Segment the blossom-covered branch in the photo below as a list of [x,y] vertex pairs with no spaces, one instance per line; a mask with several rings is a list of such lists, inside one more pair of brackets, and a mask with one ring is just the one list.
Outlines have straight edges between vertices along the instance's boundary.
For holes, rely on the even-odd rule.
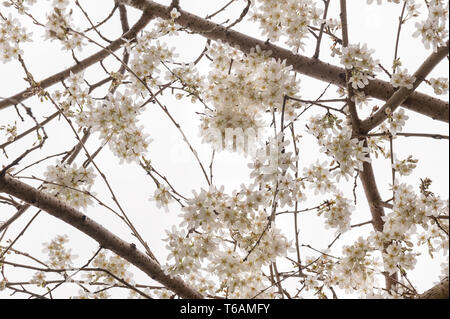
[[385,120],[388,116],[387,110],[391,110],[388,112],[393,112],[396,108],[404,103],[404,102],[425,79],[437,64],[448,55],[449,47],[449,42],[447,42],[446,46],[439,47],[436,52],[433,52],[422,64],[413,75],[415,80],[411,87],[402,87],[394,93],[376,113],[361,123],[361,132],[366,133],[377,126]]
[[[341,68],[319,60],[296,54],[291,51],[257,39],[207,20],[185,11],[179,10],[180,16],[176,19],[176,23],[193,31],[211,40],[220,40],[247,53],[257,46],[263,50],[272,52],[272,57],[283,60],[286,59],[288,65],[293,65],[293,70],[314,78],[341,86],[345,86],[345,70]],[[425,115],[437,120],[449,123],[449,106],[448,102],[420,93],[414,92],[407,99],[403,101],[402,106],[411,110]],[[149,0],[119,0],[119,3],[127,4],[136,8],[143,10],[148,10],[158,17],[166,19],[170,19],[170,8]],[[386,101],[390,98],[395,91],[395,89],[389,82],[376,79],[371,81],[364,89],[365,93],[378,99]]]
[[135,245],[124,241],[109,231],[101,225],[75,209],[50,195],[36,189],[28,185],[13,178],[7,174],[0,177],[0,191],[9,194],[45,211],[71,225],[83,232],[98,242],[103,248],[111,250],[143,271],[153,279],[159,282],[183,298],[202,298],[201,294],[192,289],[187,285],[181,279],[169,276],[165,272],[158,264],[149,257],[136,249]]

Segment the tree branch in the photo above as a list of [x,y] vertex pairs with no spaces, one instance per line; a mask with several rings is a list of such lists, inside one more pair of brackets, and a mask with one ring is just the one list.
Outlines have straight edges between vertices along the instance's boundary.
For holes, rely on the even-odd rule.
[[421,294],[416,298],[420,299],[448,299],[449,297],[449,278],[447,277],[438,284]]
[[[211,40],[220,40],[247,53],[253,48],[258,45],[262,50],[271,50],[273,57],[283,60],[286,59],[287,64],[292,66],[295,71],[320,80],[344,87],[345,85],[345,69],[321,61],[317,59],[307,57],[294,53],[289,50],[285,49],[232,30],[185,11],[179,9],[180,15],[175,22],[180,25],[193,31]],[[449,106],[448,102],[435,98],[425,94],[414,92],[405,100],[401,103],[404,107],[443,122],[449,122]],[[155,16],[166,19],[170,19],[170,12],[169,7],[154,2],[149,0],[116,0],[120,3],[129,5],[138,9],[151,11]],[[381,100],[387,101],[394,94],[395,89],[390,83],[380,80],[372,80],[364,89],[365,94]]]
[[[45,89],[69,77],[71,73],[75,74],[80,72],[92,65],[102,60],[111,54],[111,52],[118,50],[126,41],[134,38],[140,30],[141,30],[146,26],[153,17],[153,16],[149,11],[145,11],[141,17],[131,29],[118,39],[114,41],[104,49],[99,51],[91,56],[82,60],[77,64],[67,69],[53,75],[37,83],[41,89]],[[0,110],[12,105],[14,105],[26,99],[32,95],[32,89],[29,88],[13,96],[0,101]]]
[[[441,60],[448,54],[449,48],[449,42],[447,42],[446,46],[440,47],[437,51],[432,53],[422,64],[414,74],[416,78],[412,89],[407,89],[406,87],[402,87],[394,93],[380,109],[373,115],[361,123],[361,132],[366,133],[374,128],[384,121],[387,117],[386,110],[389,108],[392,112],[406,100],[420,84],[424,81],[426,77]],[[448,121],[448,108],[447,110],[447,123]]]
[[[345,69],[345,79],[347,91],[347,103],[351,121],[353,132],[355,133],[359,132],[360,126],[360,120],[357,112],[355,103],[352,99],[354,92],[352,86],[350,82],[351,74],[351,70]],[[340,15],[342,28],[342,44],[343,48],[348,47],[349,42],[348,37],[348,28],[346,6],[346,0],[340,0],[340,5],[341,11]]]
[[136,249],[135,245],[126,242],[115,235],[99,224],[80,212],[50,195],[36,189],[7,175],[0,177],[0,191],[9,194],[45,211],[57,218],[71,225],[89,236],[98,242],[102,247],[110,250],[126,260],[169,289],[184,298],[192,298],[194,299],[203,298],[202,295],[188,286],[179,278],[168,276],[160,266],[145,254]]

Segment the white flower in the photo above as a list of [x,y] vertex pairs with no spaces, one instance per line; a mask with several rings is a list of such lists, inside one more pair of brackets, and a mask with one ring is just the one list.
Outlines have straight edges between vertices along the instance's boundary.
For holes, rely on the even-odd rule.
[[374,51],[368,49],[366,44],[362,45],[362,47],[361,44],[351,45],[347,47],[343,47],[342,50],[340,61],[345,67],[346,69],[351,70],[351,75],[350,82],[352,83],[352,87],[356,90],[365,87],[374,77],[374,73],[380,69],[378,66],[379,62],[378,60],[374,60],[371,55]]
[[351,212],[356,208],[351,204],[351,200],[344,198],[342,192],[337,192],[334,197],[331,201],[327,201],[318,211],[319,215],[323,214],[326,219],[326,223],[327,227],[337,228],[336,233],[343,233],[350,230]]
[[57,7],[58,9],[63,10],[69,5],[69,0],[53,0],[53,7]]
[[418,37],[420,34],[422,37],[422,41],[426,49],[432,47],[434,52],[436,52],[439,46],[444,46],[448,38],[448,2],[443,1],[439,0],[435,0],[430,2],[428,6],[428,15],[427,19],[420,22],[416,22],[415,25],[417,30],[413,33],[413,37]]
[[37,271],[33,277],[30,282],[34,284],[35,284],[40,287],[44,287],[46,283],[46,276],[44,272],[40,271]]
[[[386,0],[389,2],[398,3],[396,4],[400,3],[400,0]],[[372,4],[374,0],[367,0],[367,4]],[[382,1],[383,0],[376,0],[378,5],[381,5]]]
[[170,13],[171,19],[174,20],[177,18],[181,15],[176,8],[173,8]]
[[[258,46],[247,55],[219,42],[211,44],[208,48],[208,55],[213,59],[207,81],[204,85],[203,92],[205,99],[215,107],[215,111],[207,110],[202,118],[201,134],[204,142],[212,143],[217,150],[227,148],[234,151],[251,148],[256,145],[258,134],[265,125],[261,120],[265,112],[276,108],[280,112],[280,103],[286,95],[293,96],[299,91],[299,83],[291,72],[292,66],[286,66],[286,60],[282,61],[269,58],[270,52],[264,52]],[[295,111],[290,110],[288,105],[286,120],[295,116]],[[231,138],[231,143],[226,143],[227,137]],[[233,133],[236,137],[231,136]]]
[[164,186],[160,184],[156,190],[155,191],[154,195],[150,199],[150,200],[155,201],[158,208],[164,207],[165,211],[168,212],[168,204],[173,201],[172,195],[170,193],[168,189]]
[[415,77],[408,74],[407,69],[403,69],[403,70],[399,68],[396,73],[393,74],[391,79],[391,83],[395,88],[398,87],[405,87],[410,90],[413,88],[413,85],[416,80],[416,78]]
[[303,49],[304,42],[309,36],[308,26],[318,26],[323,22],[322,15],[323,10],[316,5],[316,2],[309,0],[296,0],[272,1],[258,1],[253,13],[252,18],[260,23],[260,27],[264,33],[270,40],[275,41],[279,40],[281,36],[287,37],[286,44],[295,49]]
[[[73,259],[77,258],[77,256],[71,253],[71,249],[67,249],[64,247],[68,240],[68,235],[59,235],[49,243],[43,243],[44,247],[43,252],[47,253],[49,257],[49,266],[54,269],[62,269],[66,268],[71,267],[73,263]],[[35,279],[42,285],[45,281],[45,275],[37,273]]]
[[393,114],[390,114],[390,110],[389,109],[385,110],[388,115],[388,120],[389,126],[388,128],[390,133],[394,136],[403,129],[404,124],[405,126],[406,120],[410,117],[405,114],[404,108],[401,108]]
[[143,127],[137,126],[138,121],[138,117],[142,111],[142,109],[139,104],[133,101],[130,91],[127,90],[123,93],[116,91],[115,95],[109,94],[106,99],[96,104],[87,105],[84,110],[77,114],[77,119],[80,126],[90,126],[93,131],[100,132],[100,136],[109,146],[113,153],[121,159],[121,161],[134,162],[139,161],[141,156],[145,153],[151,140],[144,131]]
[[363,161],[370,161],[368,156],[370,148],[364,147],[364,141],[356,138],[352,138],[352,128],[346,124],[345,125],[331,116],[331,114],[323,117],[317,116],[310,119],[310,123],[308,131],[318,139],[318,143],[322,146],[321,150],[332,156],[335,161],[339,163],[339,169],[333,171],[333,176],[337,176],[338,180],[341,176],[347,178],[351,177],[355,171],[355,169],[362,170]]
[[406,176],[411,174],[413,170],[417,165],[418,160],[413,159],[412,156],[407,157],[409,158],[399,161],[400,160],[395,160],[392,166],[392,168],[402,176]]

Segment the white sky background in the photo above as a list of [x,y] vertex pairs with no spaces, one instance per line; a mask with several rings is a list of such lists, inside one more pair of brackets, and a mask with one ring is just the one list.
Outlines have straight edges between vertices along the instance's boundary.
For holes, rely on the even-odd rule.
[[[177,217],[179,206],[172,203],[170,213],[159,210],[148,200],[155,190],[154,182],[135,164],[120,164],[107,147],[96,158],[127,214],[160,261],[164,262],[168,253],[162,240],[166,230],[179,223]],[[174,126],[158,107],[149,105],[141,118],[146,131],[154,141],[150,145],[147,156],[158,171],[166,176],[178,192],[189,197],[193,189],[207,188],[207,184],[196,161]],[[396,33],[401,6],[389,3],[382,5],[367,5],[365,0],[350,0],[348,4],[349,43],[361,42],[376,50],[374,57],[390,70],[393,57]],[[448,199],[448,140],[398,137],[393,144],[398,158],[405,158],[410,154],[419,159],[419,165],[411,176],[400,178],[418,190],[419,178],[430,177],[433,181],[431,190],[444,199]],[[97,244],[79,231],[43,212],[13,247],[47,260],[41,243],[50,241],[58,234],[68,234],[73,252],[78,256],[77,263],[81,267],[97,248]],[[22,24],[30,26],[35,42],[22,46],[26,63],[35,79],[41,80],[72,65],[73,61],[69,52],[61,50],[60,42],[43,41],[44,28],[32,26],[28,19],[21,18]],[[203,105],[191,103],[189,99],[177,100],[167,93],[160,99],[179,123],[193,145],[198,151],[204,165],[209,166],[211,151],[208,145],[202,145],[198,136],[198,117],[193,113],[203,111]],[[241,184],[249,182],[248,160],[239,155],[222,152],[216,154],[214,164],[214,182],[216,186],[224,185],[229,194]],[[55,120],[45,127],[49,137],[43,149],[35,151],[21,162],[21,168],[43,157],[71,149],[77,142],[65,120]],[[432,51],[424,49],[420,38],[412,38],[414,22],[425,19],[426,14],[404,24],[398,53],[403,65],[412,74]],[[334,238],[334,230],[326,230],[322,219],[314,211],[299,216],[300,242],[323,250]],[[409,272],[409,277],[419,292],[429,288],[438,280],[442,258],[430,259],[425,250],[414,271]],[[0,65],[0,97],[8,97],[26,88],[23,71],[17,61]],[[200,54],[206,41],[203,37],[181,33],[179,37],[168,39],[169,46],[175,46],[179,61],[192,61]],[[138,244],[123,223],[106,210],[98,206],[87,209],[87,215],[124,239]],[[448,134],[448,125],[408,111],[410,119],[402,131]],[[304,136],[300,144],[300,171],[318,158],[325,159],[318,151],[314,138],[303,130],[304,124],[297,125],[297,133]],[[181,9],[203,17],[223,6],[228,1],[180,0]],[[391,181],[390,160],[374,161],[374,170],[382,198],[387,199],[392,196],[388,186]],[[113,1],[107,0],[91,1],[79,0],[94,22],[102,20],[112,9]],[[314,100],[328,84],[300,75],[301,81],[300,97]],[[368,221],[371,217],[362,188],[358,181],[357,195],[358,205],[352,219],[352,224]],[[9,159],[0,153],[0,164],[7,164],[34,142],[34,134],[7,148]],[[54,106],[48,102],[41,103],[35,98],[30,98],[23,103],[32,109],[38,120],[55,112]],[[372,230],[372,225],[366,225],[343,235],[332,251],[339,255],[342,244],[350,244],[358,236],[364,236]],[[14,239],[37,210],[32,208],[11,226],[0,244],[5,245],[7,239]],[[237,18],[245,5],[245,1],[238,1],[225,12],[213,18],[216,23]],[[114,41],[121,33],[117,11],[112,21],[99,29],[105,36]],[[284,229],[288,238],[293,239],[293,215],[277,216],[276,226]],[[8,281],[28,281],[34,273],[8,267],[6,273]],[[106,76],[97,63],[85,72],[85,78],[92,84]],[[48,1],[39,0],[32,12],[39,21],[45,21],[45,15],[50,9]],[[264,39],[254,24],[243,22],[233,29]],[[98,177],[93,190],[107,203],[113,204],[102,180]],[[14,107],[0,111],[0,126],[18,119]],[[330,41],[324,36],[320,59],[338,65],[340,59],[328,57]],[[53,158],[23,173],[42,177],[47,166],[56,163]],[[428,77],[448,77],[448,60],[444,59]],[[57,290],[54,296],[64,298],[77,293],[78,288],[68,286]],[[81,29],[89,25],[77,7],[73,6],[75,20]],[[102,144],[95,133],[86,144],[89,151],[93,152]],[[88,45],[81,54],[76,51],[78,60],[100,50],[94,45]],[[310,196],[311,200],[301,204],[299,209],[316,206],[325,198]],[[0,220],[7,220],[16,210],[1,205]],[[338,19],[339,1],[331,1],[329,16]],[[130,26],[139,18],[141,12],[128,7]],[[117,71],[118,63],[110,56],[104,63],[110,71]],[[352,198],[353,181],[341,185],[347,198]],[[312,36],[303,55],[310,56],[314,53],[315,43]],[[136,270],[135,278],[138,283],[150,283],[148,277]],[[18,133],[22,132],[34,124],[27,118],[25,123],[18,122]],[[432,88],[424,83],[416,90],[434,96]],[[107,87],[93,91],[95,97],[103,97]],[[326,97],[336,98],[335,87],[331,86]],[[75,162],[81,165],[86,158],[82,151]],[[302,256],[314,255],[313,251],[302,247]],[[205,59],[198,67],[206,71],[209,61]],[[302,117],[304,121],[316,112],[316,107]],[[376,104],[381,106],[383,102],[372,99],[369,109]],[[127,292],[118,290],[116,297],[127,297]],[[60,83],[48,89],[51,93],[55,88],[61,89]],[[279,271],[288,270],[281,261]],[[0,298],[12,298],[4,293],[0,292]],[[90,36],[99,40],[93,31]],[[170,1],[156,1],[168,5]],[[447,95],[438,98],[449,100]],[[0,144],[5,141],[1,135]]]

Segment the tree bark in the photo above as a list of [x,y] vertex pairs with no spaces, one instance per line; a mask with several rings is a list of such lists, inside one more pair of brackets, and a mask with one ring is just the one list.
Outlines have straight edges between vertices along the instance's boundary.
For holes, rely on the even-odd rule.
[[138,250],[134,244],[127,243],[101,225],[80,212],[52,196],[36,189],[6,174],[0,177],[0,192],[4,192],[20,199],[27,203],[43,210],[55,217],[71,225],[97,241],[104,248],[112,251],[132,264],[173,292],[184,298],[194,299],[203,298],[201,294],[188,286],[180,278],[172,277],[165,273],[163,269],[147,255]]
[[[248,53],[258,45],[263,50],[271,50],[273,58],[286,59],[288,65],[292,65],[295,71],[322,81],[345,87],[345,71],[344,69],[316,59],[296,54],[288,50],[257,39],[236,31],[231,30],[225,27],[190,13],[179,9],[180,15],[175,22],[211,40],[219,40],[232,46],[238,48],[243,52]],[[445,101],[420,93],[414,92],[400,104],[406,108],[440,121],[449,123],[449,103]],[[117,3],[127,4],[138,9],[151,11],[154,16],[169,20],[171,7],[162,5],[149,0],[118,0]],[[395,93],[396,89],[389,83],[385,81],[375,79],[369,82],[369,85],[364,88],[364,92],[368,95],[378,99],[386,101]]]

